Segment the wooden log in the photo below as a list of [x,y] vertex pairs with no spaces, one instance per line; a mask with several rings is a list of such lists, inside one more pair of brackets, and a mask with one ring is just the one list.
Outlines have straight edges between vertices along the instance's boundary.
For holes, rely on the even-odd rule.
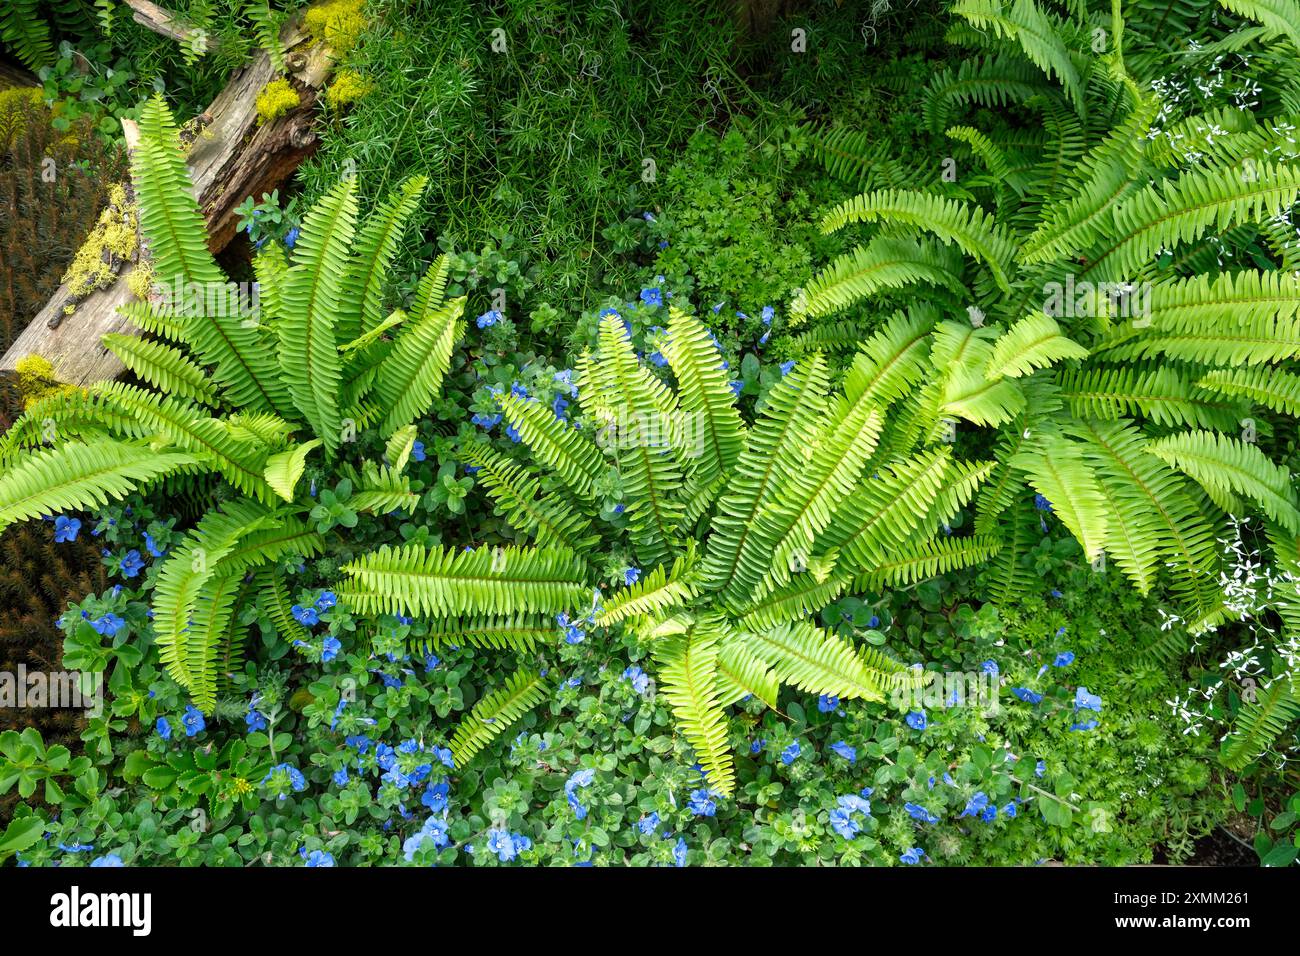
[[[250,64],[240,70],[201,116],[205,125],[188,157],[192,181],[209,230],[209,247],[215,254],[235,237],[239,216],[234,210],[245,199],[280,187],[317,145],[313,126],[316,103],[334,62],[324,45],[313,45],[296,24],[287,25],[281,33],[289,79],[301,97],[299,106],[272,122],[259,127],[255,97],[276,75],[266,51],[259,51]],[[13,370],[20,359],[36,353],[51,362],[58,380],[78,386],[119,376],[125,369],[117,358],[99,343],[104,333],[136,333],[135,327],[117,313],[117,308],[133,298],[126,282],[136,265],[128,262],[111,285],[82,299],[68,316],[64,307],[73,299],[67,284],[62,284],[0,360],[0,371]]]

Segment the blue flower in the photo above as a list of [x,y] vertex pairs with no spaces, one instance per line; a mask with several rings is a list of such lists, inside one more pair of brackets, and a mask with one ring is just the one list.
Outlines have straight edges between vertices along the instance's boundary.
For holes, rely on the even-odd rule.
[[663,303],[662,291],[658,288],[649,288],[647,289],[642,289],[639,296],[642,303],[650,307],[660,307]]
[[94,619],[89,622],[94,630],[98,633],[105,636],[114,636],[126,626],[126,622],[115,614],[108,612],[98,619]]
[[638,694],[644,694],[648,688],[649,684],[649,678],[642,668],[633,664],[624,670],[622,677],[630,681],[634,690]]
[[716,803],[710,790],[702,788],[691,792],[688,808],[694,816],[714,816],[716,812]]
[[928,725],[928,721],[926,715],[923,711],[914,711],[907,714],[905,720],[908,726],[915,730],[921,731],[925,730]]
[[1040,778],[1045,775],[1046,769],[1045,761],[1041,760],[1036,761],[1035,772],[1035,776]]
[[801,747],[797,739],[781,752],[781,760],[784,765],[790,765],[798,758],[801,752]]
[[165,548],[160,548],[154,538],[146,531],[144,538],[146,549],[152,557],[156,558],[164,556],[165,552]]
[[740,380],[732,380],[727,383],[732,389],[734,398],[739,398],[744,388],[744,383]]
[[[306,787],[306,781],[301,771],[287,763],[282,763],[272,767],[263,780],[264,784],[270,782],[277,774],[282,773],[286,775],[290,786],[293,792],[302,792]],[[279,799],[283,800],[288,795],[283,792],[279,794]]]
[[76,540],[81,527],[81,521],[76,518],[69,518],[65,516],[60,516],[55,519],[55,527],[54,542],[70,542]]
[[135,549],[131,549],[122,560],[120,567],[122,574],[128,578],[136,578],[145,565],[139,551]]
[[346,786],[349,782],[349,774],[346,766],[335,771],[332,777],[334,784],[340,787]]
[[831,745],[831,750],[839,756],[846,760],[851,764],[856,763],[856,749],[842,740]]
[[1003,809],[1003,813],[1007,818],[1012,819],[1016,817],[1018,812],[1017,807],[1014,801],[1007,804]]
[[980,815],[982,822],[991,822],[995,820],[997,816],[998,810],[997,805],[990,803],[982,812]]
[[124,862],[120,856],[116,854],[109,854],[98,857],[91,862],[90,867],[115,868],[121,868],[125,866]]
[[516,833],[510,833],[503,829],[495,829],[489,832],[487,847],[490,852],[496,853],[500,862],[510,862],[517,858],[518,854],[532,848],[532,841],[526,836]]
[[623,574],[625,586],[630,586],[636,583],[641,578],[641,570],[635,566],[625,569]]
[[912,865],[920,863],[925,852],[919,847],[911,847],[899,856],[900,861],[905,864]]
[[1052,513],[1053,510],[1051,502],[1041,494],[1035,494],[1034,505],[1036,509],[1049,513]]
[[477,327],[481,329],[493,326],[503,319],[502,313],[496,310],[490,310],[477,317],[476,322]]
[[574,811],[577,819],[581,820],[586,818],[588,810],[578,799],[577,790],[588,786],[594,781],[596,770],[590,768],[577,771],[566,781],[564,788],[567,800]]
[[960,815],[961,817],[976,816],[984,812],[985,808],[989,805],[989,798],[987,794],[982,791],[977,791],[969,800],[965,808]]
[[908,802],[904,804],[904,809],[912,818],[924,823],[932,824],[939,822],[939,817],[928,809],[920,805]]
[[823,713],[835,711],[838,707],[840,702],[838,697],[833,695],[820,695],[818,702],[818,710]]
[[846,839],[854,839],[862,829],[861,825],[848,810],[838,808],[830,812],[829,821],[833,829],[841,836]]
[[782,376],[787,375],[794,367],[797,361],[793,360],[789,360],[780,364],[779,368]]
[[760,738],[751,742],[750,749],[751,754],[757,754],[762,751],[766,744],[766,739]]
[[1038,704],[1043,699],[1042,695],[1026,688],[1022,687],[1013,688],[1013,694],[1022,701],[1032,704]]
[[762,308],[760,316],[762,323],[766,326],[770,326],[774,316],[774,308],[770,305],[766,305]]
[[1086,720],[1088,721],[1073,724],[1070,729],[1072,731],[1086,731],[1091,730],[1099,726],[1099,722],[1095,719]]
[[997,663],[991,659],[984,661],[981,665],[981,669],[982,673],[992,676],[997,676],[999,673],[999,668]]
[[570,404],[569,400],[562,396],[557,394],[552,403],[552,411],[556,418],[563,420],[566,418],[567,410]]
[[649,815],[644,815],[638,820],[636,825],[639,831],[643,835],[653,835],[660,822],[660,818],[657,812],[652,811]]
[[249,733],[266,729],[268,725],[265,717],[250,704],[249,708],[245,716],[246,726],[246,732]]
[[679,836],[672,852],[674,863],[676,867],[685,867],[687,863],[688,846],[683,838]]
[[444,810],[448,805],[449,784],[445,781],[438,784],[429,783],[421,798],[421,803],[435,813]]
[[321,658],[322,662],[328,663],[336,659],[338,654],[341,649],[341,643],[336,637],[328,636],[323,641]]
[[319,615],[316,607],[310,605],[306,607],[296,604],[291,607],[291,614],[297,622],[305,626],[313,626],[319,623]]
[[1070,665],[1075,659],[1075,654],[1071,651],[1065,651],[1057,654],[1053,664],[1057,667],[1064,667]]
[[1076,691],[1074,706],[1076,710],[1089,710],[1101,713],[1103,703],[1100,696],[1089,693],[1086,687],[1080,686]]
[[192,737],[206,729],[204,714],[192,705],[187,705],[186,709],[182,717],[182,723],[186,731],[186,737]]
[[172,734],[172,729],[168,721],[165,717],[159,717],[156,722],[155,729],[159,736],[165,741],[170,741]]

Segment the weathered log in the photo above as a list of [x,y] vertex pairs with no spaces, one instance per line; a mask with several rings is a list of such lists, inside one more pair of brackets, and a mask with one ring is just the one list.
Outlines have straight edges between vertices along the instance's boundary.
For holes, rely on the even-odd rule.
[[[239,218],[235,208],[248,196],[259,196],[281,186],[317,145],[313,126],[316,103],[334,62],[328,50],[312,42],[294,23],[280,33],[290,80],[300,96],[299,106],[270,123],[259,126],[255,97],[276,75],[266,51],[259,51],[250,64],[239,71],[203,114],[206,125],[188,156],[192,181],[209,230],[209,249],[219,253],[235,236]],[[62,285],[0,360],[0,371],[14,369],[20,359],[36,353],[52,363],[57,379],[77,386],[117,376],[125,370],[117,358],[100,344],[103,334],[137,331],[116,309],[133,298],[126,282],[135,266],[128,262],[111,285],[82,299],[68,316],[64,307],[73,299],[67,284]]]

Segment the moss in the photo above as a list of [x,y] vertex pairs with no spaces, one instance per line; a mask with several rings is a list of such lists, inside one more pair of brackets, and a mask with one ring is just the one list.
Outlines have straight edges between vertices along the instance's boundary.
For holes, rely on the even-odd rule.
[[338,109],[360,99],[371,92],[372,86],[370,82],[355,71],[346,69],[340,71],[333,82],[326,91],[326,99],[331,108]]
[[[110,188],[108,205],[101,213],[88,238],[78,250],[62,281],[67,284],[71,295],[78,300],[99,289],[105,288],[113,282],[120,264],[134,256],[138,247],[136,210],[127,200],[124,186],[118,184]],[[65,308],[65,313],[71,313],[71,309]]]
[[304,29],[314,40],[325,43],[338,55],[346,54],[354,47],[366,25],[362,11],[365,0],[334,0],[313,7],[306,12],[303,21]]
[[34,109],[38,108],[43,104],[42,91],[38,88],[18,88],[0,91],[0,148],[7,148],[20,135],[26,130],[28,119]]
[[300,98],[287,79],[281,78],[270,82],[257,97],[256,103],[260,126],[272,122],[300,105]]

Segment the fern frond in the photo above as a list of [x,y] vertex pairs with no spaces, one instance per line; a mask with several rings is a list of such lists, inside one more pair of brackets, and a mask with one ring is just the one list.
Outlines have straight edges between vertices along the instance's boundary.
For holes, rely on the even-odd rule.
[[501,686],[479,700],[461,721],[453,734],[450,742],[454,763],[458,769],[463,769],[473,757],[527,712],[542,702],[548,689],[548,683],[536,671],[525,668],[510,675]]
[[552,614],[569,611],[581,604],[587,595],[582,561],[571,552],[560,548],[521,549],[516,547],[459,551],[410,544],[395,548],[385,545],[352,561],[341,569],[352,580],[339,591],[339,598],[359,614],[402,614],[434,617],[513,614],[518,612]]

